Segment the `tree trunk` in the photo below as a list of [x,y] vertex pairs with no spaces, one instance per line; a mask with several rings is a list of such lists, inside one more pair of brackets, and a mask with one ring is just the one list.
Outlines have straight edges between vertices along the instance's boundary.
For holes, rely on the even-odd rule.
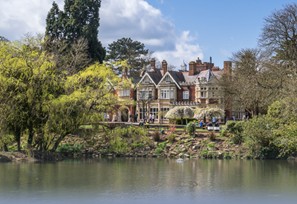
[[15,139],[17,143],[17,151],[21,151],[21,132],[18,128],[15,132],[14,137],[15,135]]
[[34,133],[33,126],[32,122],[30,120],[28,130],[28,137],[27,146],[30,150],[32,146]]
[[8,152],[8,148],[6,143],[4,143],[3,146],[3,150],[6,152]]
[[52,149],[50,150],[53,152],[55,152],[61,142],[65,137],[65,136],[69,134],[70,133],[66,133],[66,134],[61,135],[56,141]]

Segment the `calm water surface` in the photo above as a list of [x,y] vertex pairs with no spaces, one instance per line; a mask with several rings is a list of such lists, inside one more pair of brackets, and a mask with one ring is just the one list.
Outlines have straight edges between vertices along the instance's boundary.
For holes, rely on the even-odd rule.
[[164,159],[101,159],[99,160],[75,161],[66,161],[55,163],[36,163],[32,164],[0,163],[0,203],[86,203],[105,203],[109,204],[118,203],[145,203],[149,204],[156,203],[168,204],[183,203],[268,203],[297,203],[297,162],[281,161],[257,161],[235,160],[186,160],[182,162]]

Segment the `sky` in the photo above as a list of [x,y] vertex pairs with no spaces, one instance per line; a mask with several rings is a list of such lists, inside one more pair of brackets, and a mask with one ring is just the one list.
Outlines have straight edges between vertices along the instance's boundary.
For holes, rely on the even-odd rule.
[[[110,43],[124,37],[144,43],[145,47],[153,52],[152,57],[154,57],[159,61],[166,60],[168,64],[174,66],[178,69],[184,63],[188,64],[191,61],[195,61],[198,57],[205,62],[209,62],[211,57],[214,64],[222,69],[223,61],[229,60],[233,53],[246,48],[256,48],[264,25],[264,19],[268,17],[274,12],[283,8],[286,4],[297,3],[297,0],[102,0],[99,13],[100,17],[99,38],[105,48]],[[12,41],[21,39],[28,33],[33,35],[39,33],[45,34],[45,22],[46,16],[51,7],[53,0],[0,0],[0,36],[3,36]],[[56,0],[60,9],[63,9],[63,0]]]

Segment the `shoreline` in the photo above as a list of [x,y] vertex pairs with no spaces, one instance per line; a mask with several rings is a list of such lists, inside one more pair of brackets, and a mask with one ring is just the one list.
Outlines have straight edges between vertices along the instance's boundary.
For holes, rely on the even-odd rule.
[[[243,145],[233,144],[230,141],[228,137],[221,137],[218,132],[200,132],[195,134],[195,136],[190,136],[184,132],[175,132],[175,136],[171,139],[170,134],[162,134],[156,141],[153,130],[146,139],[147,143],[137,146],[130,144],[129,148],[124,151],[118,151],[110,149],[109,143],[103,140],[102,140],[94,145],[88,145],[78,136],[68,136],[62,145],[69,145],[64,151],[56,152],[46,151],[48,152],[32,151],[33,152],[26,151],[16,152],[18,151],[4,152],[0,152],[0,163],[7,162],[55,162],[70,159],[87,159],[110,158],[148,158],[193,159],[218,159],[222,160],[237,159],[246,159],[269,160],[250,156],[250,150]],[[291,157],[287,158],[276,158],[273,160],[292,160],[297,161],[297,157]],[[77,150],[72,147],[78,144],[84,145],[82,149]]]

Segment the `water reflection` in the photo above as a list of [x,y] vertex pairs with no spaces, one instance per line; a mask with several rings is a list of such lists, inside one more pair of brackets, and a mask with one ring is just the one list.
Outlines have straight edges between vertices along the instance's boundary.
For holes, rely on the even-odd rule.
[[96,203],[100,201],[110,203],[142,203],[163,202],[174,203],[198,201],[202,203],[234,203],[238,202],[245,203],[259,201],[272,203],[283,200],[287,201],[297,199],[297,176],[296,169],[297,165],[295,162],[279,161],[215,160],[187,160],[180,162],[168,159],[140,159],[130,158],[128,159],[108,159],[77,161],[67,161],[56,163],[15,164],[11,163],[0,164],[0,204],[4,201],[15,203],[19,201],[26,203],[64,203]]

